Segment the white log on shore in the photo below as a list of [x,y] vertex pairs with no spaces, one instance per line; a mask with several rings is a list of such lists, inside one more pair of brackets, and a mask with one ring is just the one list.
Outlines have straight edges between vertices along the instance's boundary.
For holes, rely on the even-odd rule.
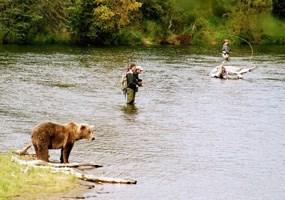
[[32,146],[32,143],[31,143],[27,145],[21,150],[18,150],[12,153],[14,153],[18,155],[29,155],[28,151],[27,153],[28,149]]
[[54,168],[53,172],[60,172],[68,174],[71,174],[78,178],[82,180],[94,182],[107,183],[112,183],[129,184],[135,184],[138,182],[135,180],[127,179],[113,178],[103,177],[99,177],[89,174],[78,172],[75,170],[70,168],[58,169],[59,168],[55,169]]
[[22,160],[16,157],[17,156],[12,156],[12,161],[16,162],[17,163],[22,165],[41,166],[47,166],[61,168],[67,167],[71,168],[86,167],[93,167],[98,168],[103,166],[93,163],[55,163],[47,162],[40,160],[32,160],[28,161]]
[[63,164],[46,162],[41,160],[32,160],[28,161],[22,160],[16,157],[17,156],[12,156],[12,161],[18,163],[18,164],[28,166],[28,167],[43,168],[51,169],[53,173],[54,172],[59,172],[67,174],[71,174],[78,178],[82,180],[94,182],[104,183],[108,183],[129,184],[136,184],[137,182],[136,180],[126,179],[113,178],[103,177],[97,177],[93,175],[79,172],[73,169],[74,167],[87,166],[94,166],[92,167],[101,166],[93,163],[67,163]]

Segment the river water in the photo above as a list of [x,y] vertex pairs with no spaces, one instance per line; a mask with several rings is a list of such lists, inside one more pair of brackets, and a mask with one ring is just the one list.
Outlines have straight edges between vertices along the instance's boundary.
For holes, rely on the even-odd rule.
[[[213,67],[221,63],[218,47],[133,47],[127,46],[113,47],[27,46],[0,46],[0,93],[1,97],[0,110],[0,151],[8,152],[14,149],[20,149],[30,142],[31,131],[34,126],[44,121],[53,121],[59,123],[66,123],[70,121],[95,125],[95,141],[91,142],[85,140],[77,141],[71,153],[70,162],[93,162],[105,166],[90,172],[96,175],[117,178],[134,179],[139,182],[135,185],[118,185],[106,184],[98,185],[81,196],[91,199],[117,200],[148,199],[214,199],[268,199],[281,200],[285,198],[285,47],[279,46],[254,47],[253,57],[248,46],[234,48],[230,64],[248,67],[257,65],[256,71],[244,75],[244,80],[223,80],[210,78],[208,74]],[[144,86],[138,90],[135,107],[126,106],[124,97],[120,90],[119,79],[130,57],[132,61],[145,68],[141,77],[144,81]],[[59,161],[59,150],[50,151],[51,160]]]

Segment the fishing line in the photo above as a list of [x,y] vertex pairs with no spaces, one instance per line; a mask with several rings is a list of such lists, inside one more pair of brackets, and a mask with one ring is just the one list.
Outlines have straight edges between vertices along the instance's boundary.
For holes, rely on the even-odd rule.
[[250,46],[251,50],[251,55],[250,62],[252,60],[254,52],[252,45],[251,46],[250,42],[243,38],[239,36],[231,35],[234,37],[236,37],[242,40],[248,44]]

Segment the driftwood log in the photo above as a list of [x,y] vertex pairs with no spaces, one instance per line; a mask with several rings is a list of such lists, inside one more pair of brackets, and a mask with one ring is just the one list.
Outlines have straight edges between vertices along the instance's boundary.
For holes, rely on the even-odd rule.
[[[28,167],[40,168],[44,168],[49,169],[53,172],[59,172],[67,174],[71,174],[78,178],[82,180],[93,182],[104,183],[108,183],[129,184],[136,184],[137,182],[136,180],[126,179],[113,178],[103,177],[98,177],[90,174],[79,172],[79,170],[75,170],[74,168],[88,167],[96,168],[101,167],[103,166],[93,163],[55,163],[47,162],[40,160],[24,160],[20,159],[16,156],[12,156],[12,161],[18,163],[18,164],[27,166],[27,169],[22,171],[26,171],[30,168]],[[15,152],[14,153],[20,156],[25,155],[30,155],[27,151],[32,145],[30,144],[25,146],[22,150],[19,150]]]
[[43,168],[51,169],[52,172],[59,172],[67,174],[71,174],[78,178],[82,180],[94,182],[105,183],[110,183],[131,184],[135,184],[138,182],[135,180],[123,179],[115,178],[101,177],[97,177],[93,175],[79,172],[70,167],[89,166],[95,166],[95,167],[100,166],[92,163],[80,163],[82,164],[76,163],[71,163],[63,164],[55,163],[51,163],[40,160],[32,160],[28,161],[22,160],[16,157],[17,156],[12,156],[12,161],[18,163],[18,164],[28,166],[28,167]]
[[27,145],[21,150],[18,150],[12,153],[14,153],[18,155],[29,155],[28,151],[27,153],[28,149],[32,146],[32,143],[31,143]]
[[135,180],[122,179],[116,178],[101,177],[97,177],[93,175],[84,173],[77,172],[76,170],[69,168],[64,168],[60,169],[54,169],[53,172],[60,172],[68,174],[71,174],[78,178],[82,180],[94,182],[105,183],[112,183],[129,184],[136,184],[137,181]]
[[248,68],[247,67],[231,66],[225,66],[225,60],[224,60],[221,65],[217,66],[214,69],[213,68],[209,74],[212,78],[228,79],[232,78],[231,79],[235,78],[237,79],[241,79],[243,78],[243,74],[250,72],[252,72],[256,67],[256,66]]
[[28,160],[30,161],[22,160],[20,159],[15,156],[12,156],[12,161],[17,163],[21,165],[32,166],[37,166],[35,167],[41,166],[59,168],[72,168],[87,167],[91,167],[98,168],[103,166],[93,163],[55,163],[47,162],[40,160]]

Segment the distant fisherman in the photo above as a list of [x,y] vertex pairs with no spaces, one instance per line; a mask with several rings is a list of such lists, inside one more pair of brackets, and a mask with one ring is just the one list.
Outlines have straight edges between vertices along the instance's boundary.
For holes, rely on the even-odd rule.
[[223,44],[222,51],[222,55],[224,60],[228,61],[229,60],[230,48],[228,47],[229,43],[229,40],[227,39],[225,39]]

